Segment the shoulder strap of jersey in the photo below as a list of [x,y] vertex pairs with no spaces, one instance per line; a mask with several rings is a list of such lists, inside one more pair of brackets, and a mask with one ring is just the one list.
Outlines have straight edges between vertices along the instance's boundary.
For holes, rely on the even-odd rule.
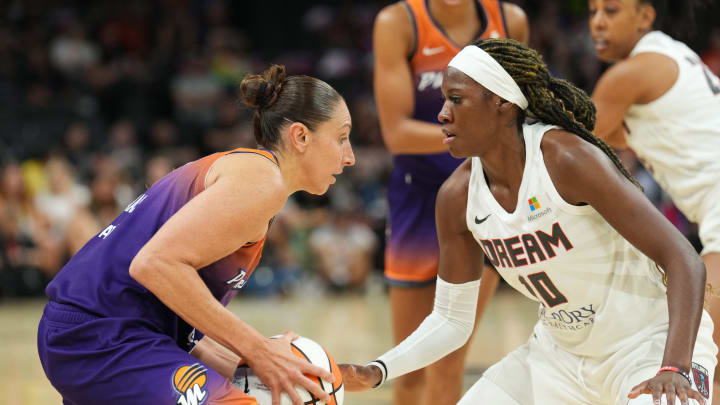
[[401,3],[407,8],[413,27],[413,45],[410,53],[406,60],[411,61],[414,57],[420,45],[424,42],[428,32],[429,26],[428,28],[429,16],[425,4],[425,0],[405,0]]
[[488,38],[507,37],[508,33],[504,11],[501,0],[477,0],[476,4],[477,6],[478,17],[481,22],[481,29],[478,34],[477,39]]
[[238,148],[230,151],[225,152],[224,155],[231,154],[247,153],[251,153],[258,154],[266,158],[271,161],[275,164],[279,166],[279,163],[276,156],[272,151],[264,149],[239,148]]

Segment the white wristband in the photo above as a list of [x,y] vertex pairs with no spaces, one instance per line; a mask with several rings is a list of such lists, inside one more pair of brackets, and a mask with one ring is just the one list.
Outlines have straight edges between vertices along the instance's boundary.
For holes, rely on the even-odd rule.
[[387,375],[387,369],[384,363],[380,360],[375,360],[365,365],[368,366],[375,365],[381,372],[381,378],[379,382],[371,388],[376,388],[380,386],[386,381]]
[[383,378],[382,382],[424,367],[431,364],[457,349],[466,343],[472,333],[475,319],[480,279],[462,284],[451,284],[438,277],[436,287],[436,292],[433,310],[410,336],[370,364],[378,366],[383,372]]

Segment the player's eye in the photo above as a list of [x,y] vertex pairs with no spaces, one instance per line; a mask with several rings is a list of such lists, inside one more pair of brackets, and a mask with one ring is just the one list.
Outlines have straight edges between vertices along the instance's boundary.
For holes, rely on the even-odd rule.
[[460,96],[452,95],[454,96],[450,96],[449,99],[453,104],[459,104],[461,102],[461,98]]

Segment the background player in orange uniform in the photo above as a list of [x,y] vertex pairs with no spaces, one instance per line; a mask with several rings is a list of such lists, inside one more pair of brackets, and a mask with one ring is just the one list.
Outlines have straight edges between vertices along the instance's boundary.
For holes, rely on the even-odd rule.
[[[526,15],[518,6],[494,0],[408,0],[390,5],[379,12],[374,29],[374,48],[375,62],[374,85],[382,133],[385,143],[394,156],[394,168],[388,187],[390,209],[389,230],[385,262],[385,276],[389,283],[394,339],[397,344],[409,335],[432,310],[439,253],[435,225],[435,199],[440,185],[463,160],[453,158],[442,143],[443,135],[437,122],[437,114],[442,106],[441,87],[443,69],[461,48],[479,38],[508,37],[527,43],[529,31]],[[454,404],[460,398],[464,363],[467,351],[465,346],[428,368],[404,376],[395,381],[394,400],[395,405],[420,404],[430,400],[435,404]],[[484,278],[477,314],[481,314],[498,281],[497,274],[488,271]]]

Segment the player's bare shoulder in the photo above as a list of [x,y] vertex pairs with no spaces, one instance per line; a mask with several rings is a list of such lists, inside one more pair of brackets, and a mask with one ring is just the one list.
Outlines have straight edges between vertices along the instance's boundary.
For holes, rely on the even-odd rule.
[[471,173],[471,159],[466,159],[451,175],[443,184],[440,189],[437,196],[436,211],[436,216],[438,219],[448,217],[460,217],[460,223],[464,225],[464,216],[467,206],[469,184]]
[[404,2],[400,1],[389,5],[383,8],[378,14],[375,21],[374,32],[375,41],[381,43],[402,43],[404,50],[407,55],[411,52],[415,34],[414,31],[413,17],[410,13],[410,11]]
[[508,37],[523,43],[527,44],[529,40],[529,25],[527,15],[521,7],[515,4],[507,2],[503,2],[502,5],[503,12],[505,19],[508,32]]
[[[206,189],[214,186],[232,184],[245,199],[251,196],[264,208],[272,212],[278,211],[286,201],[288,193],[281,173],[277,164],[266,156],[256,153],[230,153],[218,159],[209,170],[205,181]],[[262,181],[246,181],[249,179],[262,179]]]
[[643,104],[648,103],[658,98],[670,89],[676,81],[679,75],[679,69],[677,63],[671,58],[663,54],[652,52],[643,52],[617,62],[607,69],[598,81],[595,93],[608,94],[626,98],[633,104]]
[[583,202],[587,189],[602,188],[603,182],[608,181],[610,174],[618,174],[610,160],[601,149],[595,146],[576,135],[563,129],[554,129],[547,132],[543,137],[541,144],[541,148],[546,168],[549,175],[559,194],[568,202],[572,204]]
[[597,147],[584,140],[578,136],[570,132],[563,129],[550,129],[543,137],[541,144],[541,148],[545,164],[553,180],[555,180],[555,175],[562,176],[573,177],[572,174],[598,160],[606,160],[604,153]]

